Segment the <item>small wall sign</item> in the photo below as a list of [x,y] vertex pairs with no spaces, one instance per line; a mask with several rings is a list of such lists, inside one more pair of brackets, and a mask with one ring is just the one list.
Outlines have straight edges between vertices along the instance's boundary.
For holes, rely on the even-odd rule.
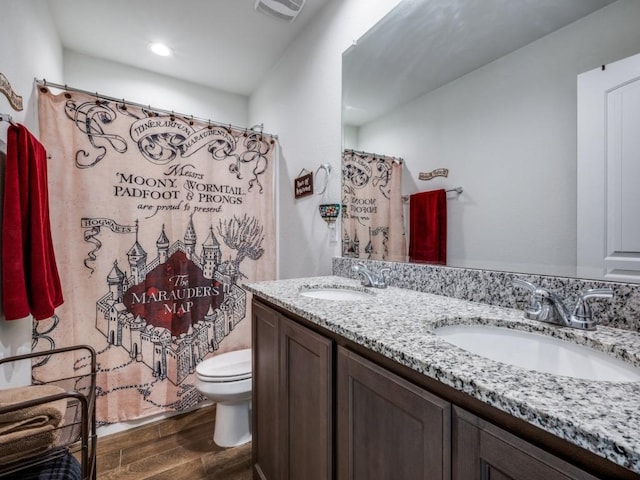
[[439,168],[437,169],[436,169],[431,172],[420,172],[419,175],[419,180],[430,180],[434,178],[439,176],[446,177],[448,176],[449,170],[446,168]]
[[294,179],[294,193],[295,199],[301,198],[313,194],[313,173],[303,170],[298,177]]

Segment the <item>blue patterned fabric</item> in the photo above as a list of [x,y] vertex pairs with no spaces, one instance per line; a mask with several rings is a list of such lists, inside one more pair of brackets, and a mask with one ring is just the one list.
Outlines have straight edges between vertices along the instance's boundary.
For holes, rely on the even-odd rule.
[[82,480],[82,469],[80,464],[76,458],[70,454],[66,454],[62,456],[39,465],[15,472],[7,476],[0,478],[10,480]]

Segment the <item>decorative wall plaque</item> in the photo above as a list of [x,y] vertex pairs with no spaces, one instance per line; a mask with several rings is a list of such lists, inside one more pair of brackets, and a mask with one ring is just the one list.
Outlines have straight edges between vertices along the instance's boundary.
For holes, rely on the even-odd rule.
[[[294,179],[294,193],[295,199],[301,198],[313,194],[313,173],[303,169],[298,177]],[[305,174],[305,172],[309,172]]]
[[419,180],[430,180],[435,177],[441,176],[443,177],[447,177],[448,175],[449,170],[446,168],[440,168],[436,169],[431,172],[420,172],[419,175]]
[[23,100],[22,96],[17,95],[13,89],[10,83],[4,74],[0,73],[0,92],[3,93],[8,100],[13,109],[19,111],[23,111]]

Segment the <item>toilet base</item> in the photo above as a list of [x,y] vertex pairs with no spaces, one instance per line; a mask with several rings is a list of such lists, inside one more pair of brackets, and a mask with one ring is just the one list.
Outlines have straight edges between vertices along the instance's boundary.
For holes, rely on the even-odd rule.
[[244,401],[233,403],[216,403],[216,416],[213,441],[220,447],[232,447],[241,445],[251,441],[252,437],[251,430],[250,407],[250,401]]

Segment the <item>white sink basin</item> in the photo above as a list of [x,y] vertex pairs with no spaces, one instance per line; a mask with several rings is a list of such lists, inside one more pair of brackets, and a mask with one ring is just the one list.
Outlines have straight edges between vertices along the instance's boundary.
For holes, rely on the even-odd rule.
[[437,328],[434,333],[448,342],[472,353],[500,362],[536,371],[558,375],[596,381],[629,382],[640,381],[640,369],[628,363],[591,348],[541,334],[507,328],[483,325],[453,325]]
[[326,300],[339,301],[358,301],[373,299],[373,294],[365,291],[354,288],[344,287],[303,287],[300,291],[300,295],[307,297]]

